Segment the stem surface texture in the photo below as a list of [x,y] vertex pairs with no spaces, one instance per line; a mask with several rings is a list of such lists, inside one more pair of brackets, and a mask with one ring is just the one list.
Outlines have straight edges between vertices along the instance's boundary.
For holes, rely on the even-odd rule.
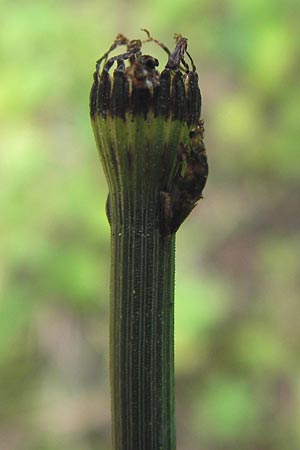
[[157,207],[159,200],[157,193],[153,191],[146,200],[142,194],[134,196],[129,207],[124,204],[124,210],[117,195],[110,199],[111,227],[111,292],[110,347],[113,450],[171,450],[175,448],[174,404],[174,275],[175,234],[163,238],[160,232]]

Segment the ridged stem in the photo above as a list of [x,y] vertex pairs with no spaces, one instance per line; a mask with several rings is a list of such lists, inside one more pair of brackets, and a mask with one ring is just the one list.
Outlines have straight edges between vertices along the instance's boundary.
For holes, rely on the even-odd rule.
[[154,190],[147,193],[143,192],[125,195],[111,194],[109,203],[111,227],[111,288],[110,331],[110,361],[113,450],[175,450],[174,395],[174,283],[175,234],[162,238],[159,227],[159,192]]
[[[201,197],[208,173],[208,169],[203,138],[203,123],[200,119],[201,99],[196,70],[192,59],[187,52],[187,39],[177,34],[175,50],[171,52],[157,40],[153,40],[169,53],[166,68],[160,74],[156,69],[159,63],[157,59],[141,52],[142,42],[138,40],[129,40],[119,33],[110,49],[97,62],[90,98],[90,114],[100,157],[109,187],[107,211],[111,227],[110,365],[112,420],[112,450],[175,450],[174,387],[174,295],[175,233]],[[111,51],[122,44],[127,46],[126,52],[109,58]],[[186,52],[193,70],[184,58]],[[113,77],[109,72],[114,65]],[[145,30],[150,41],[151,35]]]

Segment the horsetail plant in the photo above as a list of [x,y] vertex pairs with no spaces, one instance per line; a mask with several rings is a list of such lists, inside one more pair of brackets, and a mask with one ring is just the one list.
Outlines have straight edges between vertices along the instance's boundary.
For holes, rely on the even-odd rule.
[[[90,97],[90,112],[93,130],[109,189],[106,210],[111,229],[110,346],[111,412],[112,418],[112,450],[175,450],[174,389],[174,299],[175,233],[201,197],[209,173],[203,140],[203,122],[200,118],[201,98],[195,65],[187,50],[187,39],[175,34],[176,43],[174,51],[170,52],[162,43],[151,37],[148,31],[144,30],[148,37],[144,42],[154,41],[168,53],[167,64],[160,74],[157,68],[159,60],[142,52],[142,41],[130,40],[119,34],[110,48],[97,62]],[[120,46],[126,46],[126,51],[111,58],[110,53]],[[190,64],[184,59],[187,54]]]

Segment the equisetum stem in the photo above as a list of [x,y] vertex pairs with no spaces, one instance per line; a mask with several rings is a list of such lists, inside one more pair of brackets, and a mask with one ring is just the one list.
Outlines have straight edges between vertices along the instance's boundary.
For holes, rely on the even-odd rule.
[[[112,450],[175,450],[174,385],[174,295],[175,233],[202,197],[202,191],[206,183],[208,168],[203,137],[203,122],[200,118],[201,98],[195,64],[187,51],[187,39],[176,34],[176,44],[172,53],[160,42],[154,39],[168,54],[168,62],[160,74],[157,69],[159,62],[156,58],[142,53],[142,41],[130,40],[120,33],[107,52],[97,61],[90,97],[90,114],[96,142],[109,189],[107,213],[111,228],[110,366],[112,419]],[[120,46],[125,46],[126,51],[110,58],[110,52]],[[190,61],[191,69],[184,58],[186,53]],[[153,40],[147,30],[148,40]],[[114,65],[113,74],[109,73]]]
[[110,361],[113,450],[173,450],[175,445],[174,402],[174,263],[175,253],[175,234],[163,238],[159,230],[158,209],[159,201],[158,192],[151,192],[148,198],[144,198],[144,193],[133,195],[126,205],[118,195],[110,195],[111,247],[111,303],[110,334]]

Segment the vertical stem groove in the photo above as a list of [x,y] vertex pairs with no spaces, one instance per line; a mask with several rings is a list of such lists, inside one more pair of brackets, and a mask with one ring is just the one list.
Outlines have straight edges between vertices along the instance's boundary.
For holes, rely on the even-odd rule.
[[110,196],[111,226],[111,300],[110,345],[113,450],[175,450],[174,400],[174,341],[173,332],[174,310],[174,279],[175,235],[162,237],[159,230],[158,210],[159,192],[135,192],[127,203],[122,205],[122,199],[116,195]]

